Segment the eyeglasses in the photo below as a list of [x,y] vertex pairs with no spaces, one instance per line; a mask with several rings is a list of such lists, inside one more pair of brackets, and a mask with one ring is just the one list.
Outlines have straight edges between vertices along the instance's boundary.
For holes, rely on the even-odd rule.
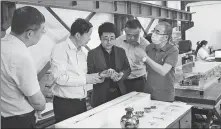
[[152,33],[159,35],[169,35],[167,34],[162,34],[158,31],[160,30],[153,29],[155,30],[152,30]]

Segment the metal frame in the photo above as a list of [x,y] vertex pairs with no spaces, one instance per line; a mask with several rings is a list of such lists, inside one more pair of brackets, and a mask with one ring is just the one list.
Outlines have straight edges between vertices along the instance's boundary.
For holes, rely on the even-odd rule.
[[91,12],[85,19],[89,21],[93,18],[92,17],[97,13],[95,12]]
[[[191,22],[191,16],[192,14],[190,12],[182,11],[157,5],[146,3],[141,2],[123,1],[83,1],[61,0],[3,0],[5,1],[14,2],[17,4],[27,4],[32,5],[45,6],[48,11],[70,32],[70,29],[65,23],[50,7],[78,10],[86,11],[90,11],[91,12],[87,17],[86,19],[89,20],[96,14],[96,12],[108,13],[128,15],[130,17],[139,17],[156,18],[161,19],[178,20],[187,22]],[[50,63],[48,62],[43,69],[39,72],[38,77],[39,81],[40,80],[50,67]],[[88,50],[90,50],[89,46],[84,47]],[[146,35],[146,31],[142,28],[144,30],[144,34]]]
[[59,22],[70,32],[71,30],[67,25],[55,12],[49,7],[45,7]]
[[[140,23],[142,31],[144,32],[144,36],[146,37],[148,35],[144,28],[141,24],[142,23]],[[140,22],[138,18],[136,17],[134,18]]]
[[153,4],[141,2],[123,1],[87,1],[83,0],[83,1],[63,0],[7,0],[5,1],[17,2],[15,3],[44,6],[52,7],[69,9],[87,11],[91,12],[108,13],[121,14],[132,15],[138,17],[154,18],[161,19],[167,19],[181,21],[187,21],[187,22],[191,21],[191,13],[186,11],[183,11],[175,9]]
[[[49,7],[44,7],[60,22],[70,33],[71,30],[63,20]],[[47,72],[50,68],[50,60],[38,74],[38,79],[40,82],[41,79]],[[89,14],[85,19],[89,21],[89,20],[97,13],[93,12]],[[86,44],[85,48],[89,51],[90,51],[90,49]]]
[[[59,21],[70,33],[71,30],[67,25],[55,12],[49,7],[44,7]],[[95,12],[91,12],[85,19],[89,21],[90,21],[90,20],[96,13]],[[86,44],[85,48],[89,51],[90,49]]]
[[151,20],[145,30],[146,33],[148,33],[150,28],[153,23],[155,19],[151,19]]

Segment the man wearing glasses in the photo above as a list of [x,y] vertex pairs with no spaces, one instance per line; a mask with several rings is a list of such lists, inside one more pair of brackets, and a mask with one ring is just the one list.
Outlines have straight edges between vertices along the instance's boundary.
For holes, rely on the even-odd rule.
[[150,93],[151,94],[151,98],[156,100],[163,101],[170,101],[168,102],[174,101],[175,92],[174,89],[174,81],[175,77],[174,76],[175,72],[175,68],[178,58],[178,48],[174,45],[170,43],[170,41],[172,33],[172,28],[170,24],[166,22],[159,22],[156,26],[154,30],[151,38],[152,42],[146,49],[146,53],[142,53],[141,51],[137,57],[139,58],[141,54],[143,57],[141,60],[146,64],[148,72],[147,80],[147,84],[145,88],[144,87],[144,92]]
[[144,38],[140,36],[141,28],[140,22],[137,20],[128,20],[126,24],[125,25],[125,31],[126,35],[123,35],[117,38],[115,45],[120,47],[124,49],[126,53],[131,69],[131,73],[128,77],[124,82],[125,84],[127,93],[134,91],[141,92],[143,92],[143,89],[146,83],[146,75],[147,77],[146,65],[140,60],[136,56],[141,50],[144,54],[146,48],[149,44],[149,42]]
[[95,107],[100,105],[106,102],[116,98],[126,93],[125,88],[123,81],[124,79],[128,77],[131,71],[130,68],[129,64],[125,51],[121,48],[114,46],[113,45],[113,41],[115,40],[116,32],[116,28],[114,24],[109,22],[106,22],[99,26],[98,31],[101,42],[101,45],[94,49],[90,51],[89,51],[87,60],[88,66],[88,74],[100,72],[99,73],[100,76],[105,79],[103,83],[94,84],[93,87],[91,102],[92,107]]
[[28,49],[28,47],[32,46],[38,43],[42,36],[45,32],[45,19],[42,13],[35,8],[28,6],[16,9],[13,15],[11,26],[11,32],[4,37],[1,41],[1,103],[1,120],[2,128],[35,128],[35,117],[34,115],[35,111],[40,112],[44,110],[46,101],[40,89],[39,83],[37,77],[37,71],[34,62]]

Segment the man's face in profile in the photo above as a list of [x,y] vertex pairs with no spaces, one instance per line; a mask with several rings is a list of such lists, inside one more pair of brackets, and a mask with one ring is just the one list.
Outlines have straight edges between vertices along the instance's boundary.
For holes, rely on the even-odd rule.
[[37,27],[29,29],[28,28],[28,32],[31,33],[29,39],[30,37],[29,41],[30,39],[31,46],[34,45],[36,45],[45,33],[46,32],[45,29],[45,23],[43,23],[39,26],[41,27],[35,28]]

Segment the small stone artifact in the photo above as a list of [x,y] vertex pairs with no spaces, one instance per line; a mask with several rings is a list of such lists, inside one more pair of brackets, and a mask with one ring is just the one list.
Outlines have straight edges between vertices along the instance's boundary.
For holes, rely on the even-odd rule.
[[151,110],[151,108],[149,107],[145,107],[144,110],[145,113],[149,113]]
[[144,115],[144,111],[136,111],[135,114],[138,118],[141,117],[145,116]]

